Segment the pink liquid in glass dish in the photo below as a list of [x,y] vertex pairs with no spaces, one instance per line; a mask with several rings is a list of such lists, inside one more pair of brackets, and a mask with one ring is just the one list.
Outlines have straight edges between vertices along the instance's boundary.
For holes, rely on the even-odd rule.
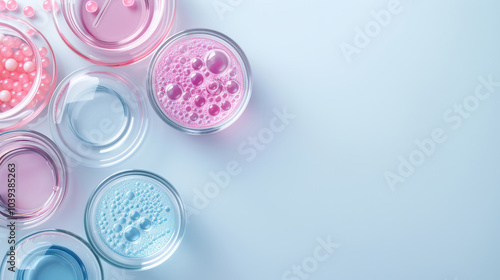
[[203,134],[216,132],[230,125],[240,116],[249,101],[251,85],[249,65],[244,54],[235,43],[225,36],[217,32],[206,30],[187,30],[176,35],[165,44],[153,60],[150,70],[150,97],[158,113],[163,117],[166,122],[183,131],[194,134]]
[[[131,40],[143,34],[147,29],[153,16],[153,10],[149,6],[147,1],[136,1],[132,7],[125,6],[122,1],[110,0],[94,0],[100,8],[94,13],[90,13],[83,6],[79,9],[80,11],[82,23],[86,31],[93,37],[98,40],[105,42],[117,42]],[[80,5],[86,6],[86,1],[80,1]]]
[[51,216],[59,206],[64,196],[66,184],[65,165],[61,155],[56,146],[47,138],[39,133],[27,131],[11,131],[0,135],[0,179],[2,183],[0,189],[0,215],[1,226],[8,225],[9,220],[16,219],[16,225],[20,228],[28,228],[40,224]]
[[158,48],[168,35],[173,25],[175,14],[176,0],[137,0],[133,1],[113,0],[53,0],[52,11],[57,30],[64,41],[75,53],[96,64],[110,66],[124,66],[142,60]]

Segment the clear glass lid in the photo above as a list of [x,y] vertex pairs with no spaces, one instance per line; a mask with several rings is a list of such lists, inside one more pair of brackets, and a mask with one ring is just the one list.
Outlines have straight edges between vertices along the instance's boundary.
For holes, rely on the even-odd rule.
[[142,141],[147,127],[147,117],[144,105],[144,98],[138,87],[131,82],[124,74],[108,67],[94,66],[79,70],[71,74],[60,83],[49,106],[50,127],[55,140],[63,152],[74,162],[93,167],[112,165],[124,160],[134,152]]

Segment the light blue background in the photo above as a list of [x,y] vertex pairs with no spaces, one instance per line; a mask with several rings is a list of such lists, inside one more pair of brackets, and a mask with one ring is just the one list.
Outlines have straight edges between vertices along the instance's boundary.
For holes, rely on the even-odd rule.
[[[390,0],[311,1],[219,0],[179,0],[176,30],[201,27],[218,30],[230,36],[244,49],[252,65],[254,86],[253,96],[245,113],[233,126],[218,134],[207,136],[190,136],[177,131],[162,122],[149,106],[150,126],[147,137],[137,153],[124,163],[110,168],[96,169],[79,167],[71,171],[69,193],[59,212],[39,228],[21,232],[20,237],[41,228],[61,228],[84,236],[83,217],[85,205],[92,190],[107,176],[125,169],[147,169],[162,175],[175,185],[188,206],[192,208],[195,192],[211,182],[210,172],[222,171],[230,160],[238,161],[243,169],[199,214],[191,217],[184,241],[171,259],[155,269],[143,272],[122,271],[105,265],[107,279],[224,279],[231,280],[280,279],[294,265],[303,265],[314,252],[319,239],[329,237],[341,246],[308,275],[309,279],[374,279],[437,280],[500,279],[500,202],[500,156],[498,127],[500,98],[500,87],[457,129],[443,119],[443,113],[473,94],[481,76],[500,81],[499,1],[490,0],[467,1],[463,0],[419,1],[401,0],[402,11],[349,63],[339,47],[343,42],[352,44],[357,28],[364,28],[373,18],[371,11],[385,10]],[[443,128],[448,138],[412,175],[392,191],[384,177],[385,171],[397,172],[400,154],[406,158],[416,149],[415,140],[429,138],[435,128]],[[250,162],[237,150],[240,145],[269,126],[274,111],[285,108],[296,117]],[[39,18],[36,23],[46,34],[56,52],[61,78],[87,63],[69,50],[54,31],[52,22],[45,23]],[[144,84],[148,61],[121,69],[138,77],[136,82]],[[234,5],[220,17],[213,5],[218,2]],[[47,121],[42,121],[37,130],[48,133]],[[7,242],[1,242],[0,249],[5,252]]]

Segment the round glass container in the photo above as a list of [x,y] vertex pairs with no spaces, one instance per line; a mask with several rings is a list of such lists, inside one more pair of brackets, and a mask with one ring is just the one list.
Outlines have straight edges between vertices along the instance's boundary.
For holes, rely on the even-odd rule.
[[0,134],[0,190],[0,227],[7,227],[11,222],[15,222],[16,229],[30,228],[40,224],[50,218],[59,207],[65,195],[67,186],[66,164],[60,151],[50,139],[34,131],[15,131]]
[[176,0],[143,0],[127,1],[129,5],[124,5],[123,0],[94,0],[93,6],[88,6],[90,1],[84,0],[54,0],[53,17],[60,36],[73,51],[84,58],[96,64],[111,66],[120,66],[137,62],[152,53],[166,38],[172,27],[175,14]]
[[15,246],[15,250],[9,250],[6,255],[2,263],[2,268],[0,272],[1,279],[8,280],[44,280],[48,279],[81,280],[100,280],[104,279],[102,268],[100,262],[89,246],[87,242],[72,233],[61,230],[43,230],[25,237],[17,242]]
[[0,13],[0,133],[15,129],[33,120],[47,105],[52,95],[56,82],[56,65],[52,49],[43,35],[28,23],[16,17]]
[[71,74],[60,83],[49,106],[49,121],[52,134],[63,153],[76,162],[90,167],[107,166],[115,164],[125,159],[133,153],[142,141],[147,127],[147,118],[144,106],[144,98],[138,88],[122,73],[112,68],[100,66],[95,66],[79,70]]
[[169,38],[155,55],[150,65],[148,77],[148,95],[154,109],[165,122],[177,129],[192,134],[205,134],[217,132],[227,127],[236,121],[243,112],[249,101],[251,93],[251,76],[250,65],[244,53],[236,43],[226,36],[215,31],[200,29],[182,31]]
[[182,240],[185,228],[185,216],[183,204],[179,195],[173,186],[167,181],[158,175],[145,171],[132,170],[119,173],[112,176],[103,181],[92,194],[87,205],[85,215],[85,229],[89,241],[99,256],[112,265],[127,269],[143,270],[152,268],[162,263],[172,255]]

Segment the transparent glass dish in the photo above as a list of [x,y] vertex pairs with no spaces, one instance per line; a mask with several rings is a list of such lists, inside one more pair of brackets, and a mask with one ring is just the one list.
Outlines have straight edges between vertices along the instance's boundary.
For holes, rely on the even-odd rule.
[[[63,230],[44,230],[29,235],[18,241],[15,246],[15,250],[9,250],[6,255],[3,261],[0,273],[1,279],[6,280],[62,279],[67,280],[100,280],[104,279],[101,263],[91,249],[87,242],[74,234]],[[10,263],[12,257],[15,263]]]
[[[31,121],[39,115],[48,103],[51,97],[57,81],[56,72],[56,64],[53,53],[49,43],[42,34],[31,25],[23,20],[13,16],[4,14],[0,14],[0,39],[2,50],[5,46],[6,48],[0,52],[0,91],[8,90],[8,94],[0,93],[0,132],[16,129]],[[6,63],[8,59],[14,59],[17,63],[15,70],[11,71],[6,69]],[[33,64],[25,69],[25,66],[28,62]],[[7,99],[2,100],[7,95]]]
[[99,8],[94,12],[89,12],[86,7],[88,0],[53,0],[53,16],[58,32],[66,44],[77,54],[95,64],[110,66],[123,66],[139,61],[151,54],[167,37],[172,27],[175,15],[176,0],[136,0],[131,7],[125,6],[121,0],[94,0]]
[[107,262],[115,266],[126,269],[143,270],[152,268],[166,261],[175,251],[183,238],[185,227],[185,215],[183,203],[175,188],[167,181],[158,175],[146,171],[132,170],[115,174],[105,180],[95,189],[88,202],[85,213],[85,229],[89,241],[99,256]]
[[245,55],[239,46],[232,40],[226,36],[216,31],[201,29],[194,29],[181,32],[169,38],[166,42],[157,52],[151,62],[148,75],[148,95],[151,103],[156,112],[165,122],[178,130],[192,134],[207,134],[217,132],[228,127],[238,119],[245,109],[250,99],[252,86],[250,65]]
[[51,217],[59,207],[63,200],[67,189],[67,177],[66,164],[62,154],[53,142],[42,134],[32,131],[21,131],[15,130],[0,134],[0,179],[2,183],[0,189],[0,226],[5,227],[14,221],[17,229],[25,229],[39,225]]
[[49,106],[49,119],[51,131],[55,141],[66,156],[70,158],[74,164],[81,164],[92,167],[110,166],[124,160],[134,152],[143,140],[147,126],[147,112],[144,107],[144,98],[138,87],[127,77],[122,73],[112,68],[100,66],[93,66],[76,71],[71,74],[60,83]]

